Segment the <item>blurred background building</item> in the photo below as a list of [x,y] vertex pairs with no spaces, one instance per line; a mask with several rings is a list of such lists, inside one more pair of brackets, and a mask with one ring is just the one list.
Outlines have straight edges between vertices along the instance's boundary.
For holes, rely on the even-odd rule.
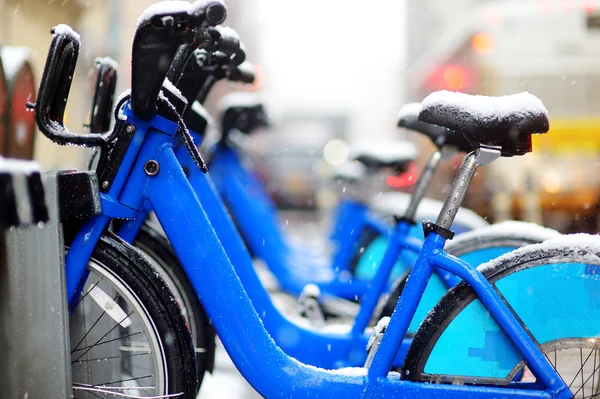
[[[476,94],[497,95],[528,91],[540,97],[551,114],[551,133],[535,140],[533,154],[483,168],[469,196],[469,206],[493,219],[516,218],[538,221],[565,231],[597,231],[598,181],[600,106],[600,0],[377,0],[369,1],[315,0],[229,0],[227,25],[236,29],[247,46],[248,59],[258,65],[260,75],[254,89],[264,97],[275,126],[262,147],[266,166],[266,178],[271,180],[274,194],[283,205],[312,205],[329,200],[318,195],[328,164],[322,149],[338,138],[349,144],[357,141],[408,138],[418,143],[425,158],[432,147],[425,140],[396,128],[396,112],[406,101],[419,101],[433,90],[453,90]],[[50,28],[59,23],[68,23],[83,36],[81,51],[67,111],[67,125],[73,130],[83,131],[89,117],[95,57],[110,55],[120,63],[118,91],[128,88],[130,77],[129,65],[132,37],[137,17],[153,0],[0,0],[0,42],[5,46],[24,46],[30,48],[37,86],[51,37]],[[84,166],[90,152],[76,148],[59,148],[38,133],[35,146],[35,157],[47,168]],[[453,175],[459,160],[453,160],[444,168],[429,195],[442,198],[445,185]],[[224,83],[214,90],[207,102],[208,111],[215,111],[219,98],[228,91],[241,89]]]

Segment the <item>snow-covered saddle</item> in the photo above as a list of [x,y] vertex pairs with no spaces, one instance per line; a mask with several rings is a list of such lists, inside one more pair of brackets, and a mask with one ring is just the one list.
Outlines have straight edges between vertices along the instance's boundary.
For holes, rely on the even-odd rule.
[[503,155],[521,155],[531,150],[531,134],[548,132],[549,126],[547,111],[542,102],[532,94],[525,92],[507,96],[493,97],[470,95],[455,92],[439,91],[431,94],[423,100],[419,120],[426,123],[431,123],[461,132],[477,147],[484,145],[501,146]]
[[409,103],[402,107],[399,113],[398,127],[408,129],[422,134],[429,138],[438,148],[443,146],[456,148],[458,151],[467,152],[471,151],[473,148],[463,135],[456,132],[445,127],[419,121],[418,117],[422,107],[421,103]]
[[396,141],[394,142],[365,142],[354,145],[350,151],[350,159],[361,163],[368,169],[394,168],[399,170],[404,168],[418,156],[418,152],[416,146],[410,142],[406,141]]

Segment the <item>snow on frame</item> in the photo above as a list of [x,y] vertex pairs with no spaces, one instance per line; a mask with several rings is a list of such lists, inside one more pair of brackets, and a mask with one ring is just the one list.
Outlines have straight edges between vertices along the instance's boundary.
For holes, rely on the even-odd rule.
[[470,95],[458,92],[452,92],[444,90],[432,93],[425,98],[422,102],[422,110],[433,108],[447,108],[468,114],[470,116],[483,122],[500,120],[517,116],[534,115],[545,115],[547,118],[548,112],[540,99],[528,92],[524,92],[510,95],[493,97],[477,95]]
[[65,24],[61,24],[54,26],[52,29],[53,34],[55,35],[59,34],[68,36],[77,42],[80,43],[80,35],[72,29],[69,25]]
[[369,157],[374,159],[378,159],[386,163],[413,161],[418,155],[417,147],[412,142],[406,141],[392,141],[388,142],[366,141],[354,144],[350,149],[349,159],[356,159],[360,157]]

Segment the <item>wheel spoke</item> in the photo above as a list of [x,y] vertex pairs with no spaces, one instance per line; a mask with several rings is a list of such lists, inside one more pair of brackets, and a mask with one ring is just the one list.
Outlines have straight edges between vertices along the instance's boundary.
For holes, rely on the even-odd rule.
[[[86,339],[89,334],[94,328],[100,320],[100,319],[107,313],[103,310],[99,317],[96,320],[90,328],[84,335],[72,351],[72,352],[78,349],[79,345]],[[115,301],[119,296],[119,294],[118,293],[114,299]]]

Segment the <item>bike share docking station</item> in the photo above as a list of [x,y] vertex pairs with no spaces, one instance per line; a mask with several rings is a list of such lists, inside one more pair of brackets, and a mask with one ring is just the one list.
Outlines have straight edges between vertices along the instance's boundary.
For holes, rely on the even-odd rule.
[[95,173],[55,171],[40,174],[35,163],[27,161],[8,160],[0,158],[0,275],[0,398],[71,398],[71,360],[68,324],[69,311],[66,301],[63,233],[62,222],[93,215],[101,210]]

